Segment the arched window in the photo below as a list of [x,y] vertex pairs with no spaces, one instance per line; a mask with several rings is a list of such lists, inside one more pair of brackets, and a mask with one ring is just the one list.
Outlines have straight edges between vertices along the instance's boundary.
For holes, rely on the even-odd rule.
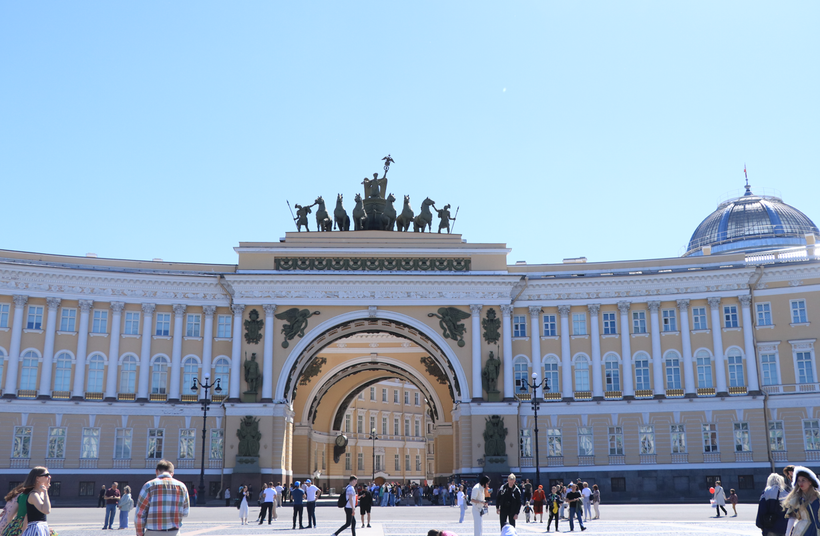
[[578,355],[574,360],[575,391],[590,391],[590,370],[589,359],[584,355]]
[[682,389],[681,378],[681,372],[680,357],[678,353],[674,351],[668,351],[665,356],[666,371],[667,389]]
[[643,352],[637,352],[634,357],[635,383],[635,390],[651,390],[649,362],[650,362],[649,355]]
[[32,350],[28,350],[22,356],[22,364],[20,382],[20,390],[37,390],[37,378],[39,362],[39,356],[37,352]]
[[224,394],[229,389],[230,371],[230,362],[228,358],[224,357],[220,357],[215,360],[213,365],[214,373],[214,385],[219,379],[219,384]]
[[528,360],[524,357],[520,356],[515,358],[514,363],[514,375],[515,393],[520,394],[529,393],[529,365]]
[[707,350],[699,350],[695,356],[697,371],[698,388],[713,388],[711,356]]
[[193,379],[198,377],[199,363],[196,358],[192,356],[187,356],[183,362],[182,394],[196,395],[198,391],[193,389]]
[[86,388],[86,392],[99,393],[103,391],[103,387],[105,363],[104,358],[101,354],[95,354],[90,357],[88,365],[88,376]]
[[55,370],[54,385],[53,389],[56,391],[70,391],[71,387],[72,356],[67,352],[60,352],[55,359]]
[[559,375],[559,363],[556,356],[548,356],[544,361],[544,377],[547,381],[546,387],[544,388],[544,392],[560,392]]
[[127,354],[122,359],[122,363],[120,367],[120,380],[119,393],[128,394],[135,394],[136,390],[137,370],[138,360],[136,356],[132,354]]
[[727,357],[729,376],[729,387],[741,387],[745,386],[745,380],[743,366],[743,356],[741,352],[738,348],[732,348],[727,352]]
[[167,372],[169,363],[167,358],[163,356],[157,356],[154,360],[152,364],[151,394],[167,394]]
[[604,360],[605,364],[606,384],[606,391],[621,391],[620,372],[620,368],[617,355],[613,354],[606,355]]

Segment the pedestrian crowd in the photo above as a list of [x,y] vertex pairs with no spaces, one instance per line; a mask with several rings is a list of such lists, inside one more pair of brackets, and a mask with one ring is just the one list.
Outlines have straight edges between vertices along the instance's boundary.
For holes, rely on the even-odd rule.
[[806,467],[789,465],[783,471],[783,475],[771,473],[767,480],[767,485],[760,497],[756,519],[756,526],[761,529],[763,536],[815,536],[820,533],[820,482],[814,472]]

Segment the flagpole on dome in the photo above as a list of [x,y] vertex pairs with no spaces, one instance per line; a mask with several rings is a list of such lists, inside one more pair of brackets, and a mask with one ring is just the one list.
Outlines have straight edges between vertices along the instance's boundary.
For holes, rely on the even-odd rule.
[[752,195],[748,179],[746,164],[744,162],[744,174],[746,183],[745,186],[745,196],[748,196]]

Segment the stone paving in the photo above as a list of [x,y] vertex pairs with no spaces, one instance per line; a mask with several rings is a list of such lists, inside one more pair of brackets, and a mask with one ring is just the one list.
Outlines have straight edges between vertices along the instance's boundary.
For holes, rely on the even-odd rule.
[[[647,535],[677,536],[688,535],[718,536],[759,535],[760,531],[754,525],[756,504],[738,504],[738,517],[713,519],[713,510],[707,505],[680,505],[601,505],[601,519],[588,522],[585,535],[604,534],[608,536]],[[239,525],[237,508],[221,507],[193,508],[181,532],[181,536],[251,536],[275,534],[292,534],[300,536],[329,535],[343,524],[344,516],[342,511],[329,502],[317,508],[318,528],[292,531],[292,509],[286,506],[277,510],[279,519],[271,524],[258,525],[253,520],[259,511],[258,507],[251,507],[251,525]],[[421,507],[373,507],[371,528],[357,528],[357,536],[426,536],[428,529],[450,530],[459,536],[473,536],[472,518],[468,510],[463,524],[458,524],[458,508],[425,506]],[[101,530],[105,510],[93,508],[55,508],[49,518],[50,527],[59,532],[60,536],[105,536],[109,532]],[[518,533],[524,535],[545,533],[546,523],[523,523],[523,515],[517,526]],[[490,514],[484,517],[484,536],[500,534],[498,518],[491,508]],[[115,521],[114,535],[130,536],[135,534],[132,512],[129,529],[116,530],[119,521]],[[569,522],[560,521],[559,532],[569,532]],[[574,533],[581,533],[577,523]]]

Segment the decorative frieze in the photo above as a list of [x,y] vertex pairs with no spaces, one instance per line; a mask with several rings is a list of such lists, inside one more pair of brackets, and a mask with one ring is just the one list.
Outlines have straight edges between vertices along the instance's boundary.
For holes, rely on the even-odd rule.
[[456,258],[452,259],[438,258],[338,258],[313,257],[295,258],[281,257],[274,260],[274,269],[280,271],[434,271],[469,272],[471,260],[467,258]]

